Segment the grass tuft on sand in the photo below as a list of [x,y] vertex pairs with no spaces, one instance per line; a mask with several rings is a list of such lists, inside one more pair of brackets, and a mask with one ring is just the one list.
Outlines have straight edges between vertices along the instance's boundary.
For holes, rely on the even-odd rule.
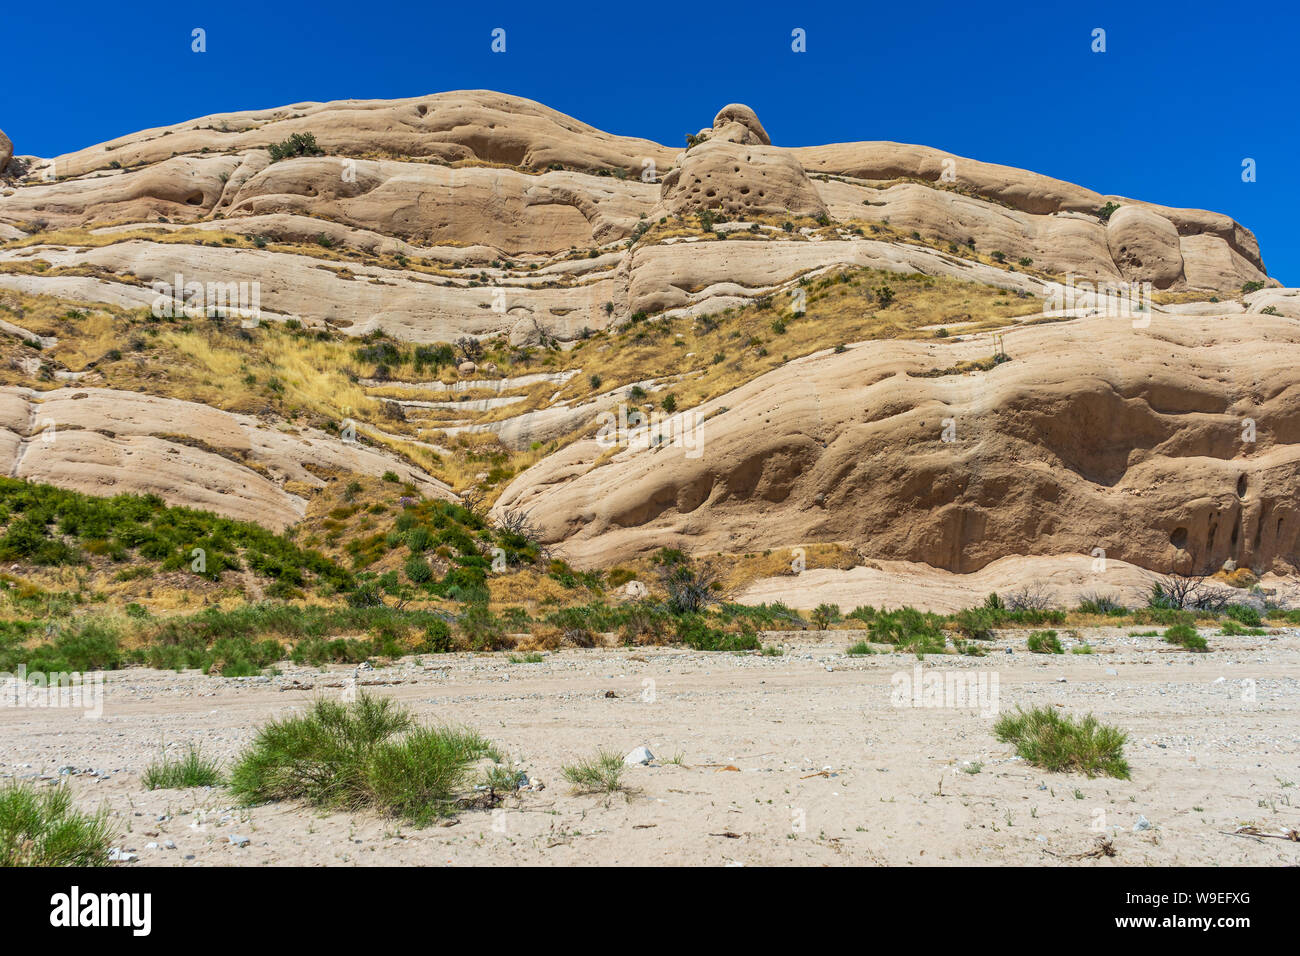
[[1000,741],[1015,744],[1017,755],[1034,765],[1055,772],[1080,771],[1091,777],[1101,774],[1121,779],[1130,779],[1129,765],[1123,757],[1123,747],[1128,735],[1113,726],[1101,725],[1091,713],[1078,721],[1051,708],[1041,707],[1026,712],[1018,707],[1016,713],[1003,715],[994,726],[994,734]]
[[109,866],[108,849],[115,832],[104,809],[93,815],[73,809],[71,793],[65,786],[45,787],[38,790],[31,785],[14,782],[0,788],[0,867]]
[[143,776],[143,783],[148,790],[219,786],[222,781],[219,765],[203,756],[200,746],[191,743],[182,757],[174,759],[164,755],[160,761],[149,764]]
[[469,729],[416,725],[407,710],[386,699],[362,694],[352,703],[318,700],[308,713],[266,724],[231,772],[230,789],[246,803],[297,799],[320,807],[355,809],[368,807],[387,815],[401,817],[420,827],[449,812],[476,762],[486,757],[498,763],[501,757],[489,741]]
[[600,750],[594,757],[582,760],[575,764],[562,766],[562,774],[577,793],[613,793],[625,788],[621,779],[626,769],[620,754],[612,751]]

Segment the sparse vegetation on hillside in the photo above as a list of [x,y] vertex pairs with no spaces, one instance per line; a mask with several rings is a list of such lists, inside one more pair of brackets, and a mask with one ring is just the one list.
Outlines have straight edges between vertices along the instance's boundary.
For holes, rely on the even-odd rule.
[[271,144],[268,148],[272,163],[285,159],[302,156],[310,156],[323,155],[324,151],[317,144],[314,134],[307,132],[305,133],[293,133],[283,142]]
[[315,586],[341,591],[352,587],[351,575],[318,553],[301,548],[288,539],[249,522],[236,521],[199,510],[167,506],[156,496],[121,495],[110,498],[99,498],[55,487],[0,477],[0,561],[44,565],[79,565],[101,559],[125,566],[144,563],[164,572],[186,570],[214,581],[224,572],[248,569],[274,582],[272,592],[287,596],[302,587]]

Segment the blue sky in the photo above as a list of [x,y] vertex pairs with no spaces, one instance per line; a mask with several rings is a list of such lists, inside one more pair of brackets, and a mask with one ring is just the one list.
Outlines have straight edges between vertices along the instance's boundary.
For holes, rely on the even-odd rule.
[[[922,3],[579,4],[283,2],[164,3],[146,0],[124,4],[64,0],[55,6],[9,4],[0,23],[0,59],[7,77],[0,90],[0,125],[21,153],[50,156],[135,131],[211,113],[313,100],[402,97],[453,89],[486,88],[527,96],[608,131],[679,145],[729,101],[751,105],[778,146],[875,139],[925,144],[979,159],[1026,168],[1110,193],[1227,213],[1257,233],[1269,273],[1288,285],[1300,285],[1300,231],[1296,227],[1300,130],[1295,63],[1300,14],[1294,4],[1109,2],[982,5],[933,0]],[[206,29],[208,52],[191,53],[190,31]],[[506,29],[506,54],[489,51],[494,27]],[[791,52],[791,30],[806,30],[807,53]],[[1091,52],[1091,32],[1107,30],[1107,53]],[[1242,160],[1257,163],[1257,182],[1241,182]]]

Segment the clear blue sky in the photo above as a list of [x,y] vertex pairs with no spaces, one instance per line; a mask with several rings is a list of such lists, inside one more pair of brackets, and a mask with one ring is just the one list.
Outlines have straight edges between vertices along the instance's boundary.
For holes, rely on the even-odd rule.
[[[453,89],[488,88],[532,98],[605,130],[679,144],[730,101],[752,105],[778,146],[879,139],[925,144],[975,158],[1026,168],[1110,193],[1227,213],[1257,233],[1269,273],[1289,285],[1300,285],[1300,113],[1296,64],[1300,19],[1295,3],[1125,2],[982,4],[944,0],[898,3],[735,2],[720,4],[432,2],[371,4],[338,0],[199,3],[64,0],[54,5],[9,3],[0,22],[0,125],[21,153],[50,156],[141,129],[217,112],[344,98],[395,98]],[[492,28],[507,29],[507,53],[489,51]],[[190,30],[206,29],[208,53],[191,53]],[[1240,165],[1246,156],[1257,160],[1257,182],[1242,183]],[[1107,53],[1091,53],[1091,31],[1107,30]],[[807,30],[807,53],[790,51],[793,28]]]

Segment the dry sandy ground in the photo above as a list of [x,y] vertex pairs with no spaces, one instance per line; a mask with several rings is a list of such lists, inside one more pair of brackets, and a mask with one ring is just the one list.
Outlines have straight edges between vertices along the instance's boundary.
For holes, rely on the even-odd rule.
[[[1265,637],[1210,637],[1213,653],[1194,655],[1116,628],[1084,633],[1098,653],[1047,657],[1025,653],[1025,631],[1002,632],[987,658],[930,656],[923,668],[998,676],[999,706],[1061,705],[1070,713],[1091,712],[1128,730],[1132,781],[1046,773],[1025,764],[991,735],[992,719],[970,709],[891,706],[891,676],[912,673],[916,659],[897,653],[850,659],[842,651],[861,634],[848,632],[767,635],[787,650],[783,657],[700,653],[664,648],[562,651],[537,664],[511,664],[504,655],[444,655],[360,673],[372,690],[408,703],[421,718],[470,724],[499,743],[545,789],[510,797],[503,811],[463,810],[454,825],[419,830],[366,813],[324,812],[285,804],[239,809],[224,789],[146,792],[140,777],[163,741],[176,748],[197,740],[210,755],[230,761],[263,721],[307,705],[316,694],[338,695],[351,669],[286,668],[281,676],[238,680],[131,669],[109,675],[103,719],[91,721],[73,711],[0,708],[0,775],[49,781],[65,778],[85,808],[107,803],[125,832],[121,845],[146,865],[399,864],[403,865],[744,864],[1280,865],[1300,863],[1300,843],[1228,835],[1241,823],[1272,830],[1300,823],[1300,630],[1276,631]],[[647,744],[661,763],[628,770],[629,793],[607,797],[572,794],[559,768],[602,747],[625,751]],[[1096,848],[1103,826],[1115,856],[1070,858]]]

